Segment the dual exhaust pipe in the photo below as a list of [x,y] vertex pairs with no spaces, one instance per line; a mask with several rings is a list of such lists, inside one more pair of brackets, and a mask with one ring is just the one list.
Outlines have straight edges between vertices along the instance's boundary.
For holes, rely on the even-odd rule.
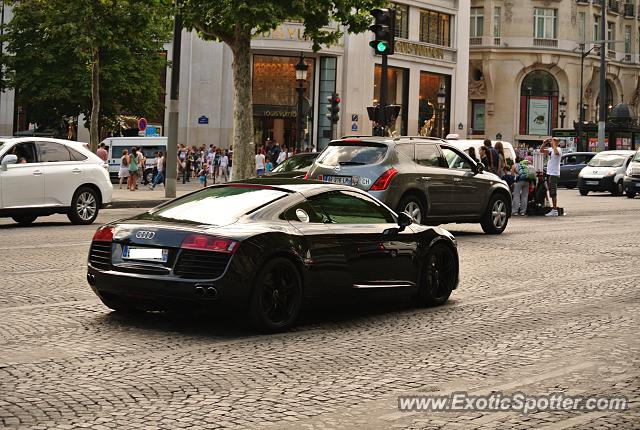
[[218,294],[218,290],[213,286],[209,285],[197,285],[194,289],[196,295],[208,298],[213,299],[217,298]]

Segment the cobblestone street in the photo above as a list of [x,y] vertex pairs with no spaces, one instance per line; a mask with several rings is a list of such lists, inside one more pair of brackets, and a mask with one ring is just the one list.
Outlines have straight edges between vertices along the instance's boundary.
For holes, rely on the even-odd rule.
[[[293,332],[261,337],[225,318],[153,314],[135,317],[117,315],[102,305],[86,283],[86,258],[91,236],[99,224],[134,214],[141,209],[103,210],[95,226],[70,226],[65,216],[40,217],[33,226],[22,228],[3,218],[0,223],[0,427],[41,429],[228,428],[315,429],[523,429],[640,429],[640,200],[594,193],[582,198],[576,190],[560,190],[558,199],[568,216],[552,219],[541,217],[514,217],[502,236],[484,235],[479,225],[446,225],[458,239],[461,267],[460,284],[445,307],[417,308],[405,301],[312,307]],[[476,394],[523,392],[534,396],[558,392],[574,395],[622,395],[630,399],[630,409],[623,412],[536,412],[525,415],[515,412],[400,412],[397,404],[399,395],[449,394],[460,390]]]

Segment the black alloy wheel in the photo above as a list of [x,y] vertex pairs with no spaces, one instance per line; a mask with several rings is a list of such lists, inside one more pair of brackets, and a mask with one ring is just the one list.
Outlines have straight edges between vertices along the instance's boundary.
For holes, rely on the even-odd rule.
[[429,250],[422,273],[422,282],[418,294],[418,303],[422,305],[433,306],[443,305],[448,299],[456,285],[458,280],[458,272],[454,254],[450,247],[441,243],[437,243]]
[[12,217],[13,220],[20,225],[25,226],[32,224],[37,218],[37,216],[25,215],[23,216],[16,216]]
[[86,187],[82,187],[74,194],[68,214],[68,218],[73,224],[80,225],[86,225],[94,222],[98,215],[100,204],[98,195],[92,188]]
[[494,194],[490,200],[485,213],[481,221],[481,226],[484,232],[488,234],[501,234],[506,229],[508,222],[510,212],[508,203],[505,197],[500,194]]
[[294,324],[299,313],[302,301],[302,281],[298,270],[289,259],[278,257],[267,262],[257,275],[249,309],[250,317],[254,327],[260,331],[272,333],[286,330]]

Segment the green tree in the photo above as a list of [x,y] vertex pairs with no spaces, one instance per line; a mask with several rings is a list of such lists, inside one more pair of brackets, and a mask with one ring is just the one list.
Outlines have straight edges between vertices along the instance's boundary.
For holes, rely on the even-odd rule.
[[358,33],[367,29],[370,24],[369,10],[385,5],[387,0],[190,0],[183,0],[181,11],[186,28],[196,30],[203,39],[222,41],[230,47],[234,57],[232,68],[234,88],[234,137],[233,141],[234,155],[233,172],[234,178],[241,179],[254,175],[254,148],[251,144],[253,137],[253,128],[251,66],[251,40],[253,36],[276,28],[286,20],[295,20],[303,22],[305,26],[305,37],[313,42],[314,51],[320,50],[321,45],[331,45],[337,43],[345,30],[351,33]]
[[136,114],[155,115],[163,109],[162,97],[164,89],[160,81],[161,72],[166,65],[166,58],[163,54],[163,44],[170,39],[171,19],[174,10],[171,0],[10,0],[14,17],[5,27],[6,54],[3,58],[5,68],[4,85],[17,90],[17,102],[27,107],[34,121],[40,123],[52,123],[66,116],[76,116],[81,113],[90,118],[91,148],[96,149],[99,139],[101,125],[112,123],[118,114]]

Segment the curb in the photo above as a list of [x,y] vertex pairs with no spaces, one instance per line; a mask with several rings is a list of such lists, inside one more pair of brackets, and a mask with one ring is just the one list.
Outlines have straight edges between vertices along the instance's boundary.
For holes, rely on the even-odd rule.
[[114,201],[109,204],[102,209],[113,209],[136,208],[152,208],[173,199],[157,199],[155,200],[134,200]]

